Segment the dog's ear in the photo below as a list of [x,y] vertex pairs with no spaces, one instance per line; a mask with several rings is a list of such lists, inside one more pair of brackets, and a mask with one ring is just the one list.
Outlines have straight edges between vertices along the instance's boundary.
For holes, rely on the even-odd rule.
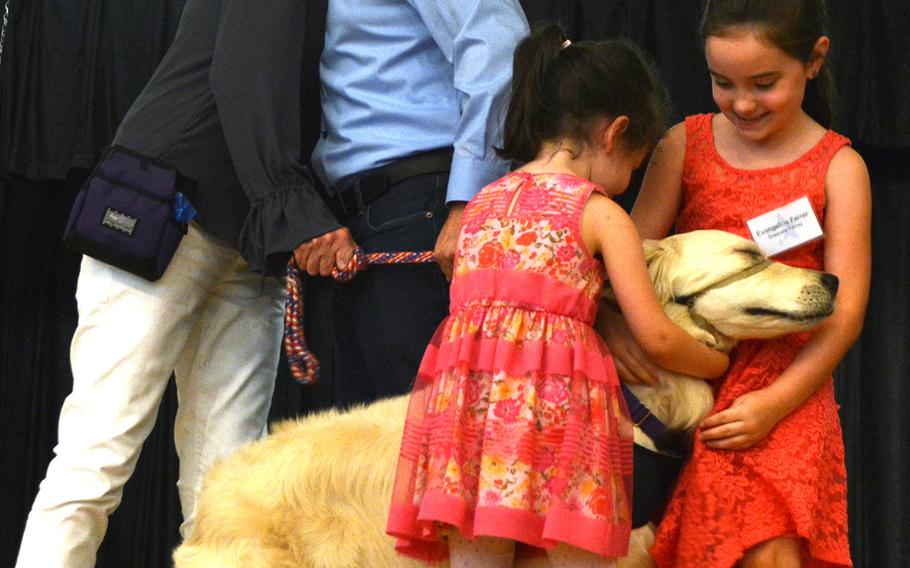
[[668,271],[668,265],[673,255],[672,250],[661,240],[644,239],[642,244],[645,258],[651,279],[657,293],[659,301],[663,304],[667,303],[672,297]]
[[653,259],[661,254],[663,250],[660,240],[644,239],[642,242],[644,255],[646,263],[650,265]]

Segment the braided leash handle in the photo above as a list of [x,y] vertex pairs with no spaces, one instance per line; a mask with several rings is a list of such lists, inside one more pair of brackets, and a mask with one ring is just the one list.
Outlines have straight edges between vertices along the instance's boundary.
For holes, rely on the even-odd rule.
[[[321,368],[317,359],[307,346],[304,334],[304,307],[301,295],[301,276],[293,258],[288,261],[286,283],[287,295],[284,324],[284,346],[291,374],[298,383],[309,384],[318,381]],[[341,270],[333,267],[332,276],[338,282],[348,282],[360,271],[371,265],[384,264],[413,264],[435,262],[436,258],[432,251],[416,252],[364,253],[363,249],[357,248],[348,266]]]
[[303,331],[304,327],[304,314],[300,290],[301,286],[300,275],[293,258],[288,262],[286,282],[287,296],[285,308],[284,331],[284,343],[286,355],[291,374],[298,383],[307,384],[316,382],[319,378],[320,366],[315,356],[307,347]]

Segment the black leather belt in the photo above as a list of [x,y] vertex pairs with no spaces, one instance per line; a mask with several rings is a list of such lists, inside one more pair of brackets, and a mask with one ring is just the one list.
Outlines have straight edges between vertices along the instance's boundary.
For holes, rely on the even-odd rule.
[[444,148],[407,157],[370,171],[356,178],[350,186],[330,197],[329,202],[334,212],[341,218],[347,218],[359,214],[364,208],[384,195],[397,184],[414,176],[437,173],[447,173],[451,167],[453,152],[452,148]]

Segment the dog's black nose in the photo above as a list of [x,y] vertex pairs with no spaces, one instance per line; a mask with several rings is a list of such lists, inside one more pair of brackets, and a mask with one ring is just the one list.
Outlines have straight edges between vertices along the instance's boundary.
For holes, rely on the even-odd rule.
[[826,289],[833,295],[837,292],[839,284],[838,278],[832,274],[827,273],[823,273],[820,279],[822,286]]

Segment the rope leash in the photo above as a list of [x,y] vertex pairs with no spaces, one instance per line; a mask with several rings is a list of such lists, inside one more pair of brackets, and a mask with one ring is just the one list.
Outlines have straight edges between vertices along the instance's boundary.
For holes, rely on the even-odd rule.
[[[298,383],[309,384],[318,381],[320,370],[319,362],[307,346],[304,335],[304,307],[300,292],[301,284],[301,273],[292,258],[288,261],[286,282],[287,296],[284,325],[284,346],[291,374]],[[372,265],[413,264],[436,262],[436,258],[432,251],[416,252],[388,252],[366,253],[360,248],[356,248],[349,264],[342,270],[333,267],[332,276],[338,282],[349,282],[356,274]]]

